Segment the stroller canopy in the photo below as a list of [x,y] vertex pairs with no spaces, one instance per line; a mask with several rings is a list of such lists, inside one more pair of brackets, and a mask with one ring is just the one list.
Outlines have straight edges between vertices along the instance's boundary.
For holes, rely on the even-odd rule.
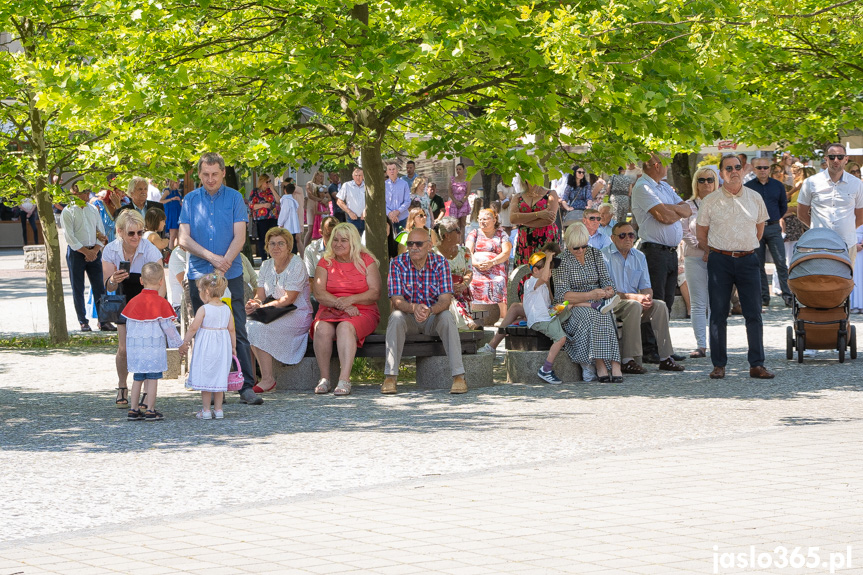
[[852,277],[853,266],[844,240],[835,231],[825,228],[814,228],[807,231],[800,237],[788,266],[788,286],[800,303],[806,306],[825,309],[841,306],[855,286]]

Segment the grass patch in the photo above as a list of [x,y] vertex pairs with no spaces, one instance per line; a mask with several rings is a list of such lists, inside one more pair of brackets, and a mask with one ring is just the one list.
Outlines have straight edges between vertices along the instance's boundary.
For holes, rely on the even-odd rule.
[[90,335],[78,334],[70,334],[70,340],[63,344],[53,344],[47,335],[21,336],[0,336],[0,349],[13,349],[17,350],[28,349],[63,349],[108,347],[117,345],[117,338],[116,334],[101,333],[95,333]]
[[[383,358],[355,358],[351,373],[351,381],[354,383],[366,383],[379,384],[383,382],[384,376],[383,369],[384,363]],[[416,365],[412,362],[407,364],[403,363],[400,365],[398,377],[399,381],[403,382],[416,380]]]

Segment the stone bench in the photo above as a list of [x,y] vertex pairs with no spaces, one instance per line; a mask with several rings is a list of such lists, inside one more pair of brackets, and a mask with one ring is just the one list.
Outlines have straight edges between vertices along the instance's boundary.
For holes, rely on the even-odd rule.
[[[439,337],[420,335],[407,335],[401,359],[412,357],[416,358],[417,374],[417,386],[423,389],[450,389],[452,382],[449,361]],[[478,354],[477,350],[483,345],[487,337],[483,331],[466,331],[460,333],[462,357],[465,369],[465,376],[469,388],[487,387],[493,385],[493,356],[489,354]],[[286,365],[275,360],[274,370],[278,389],[285,390],[312,391],[321,377],[315,356],[312,342],[310,340],[304,357],[297,365]],[[384,358],[386,354],[384,334],[372,334],[366,338],[363,347],[357,349],[356,357],[375,358]],[[339,371],[338,352],[334,343],[330,369],[331,377],[335,377]]]

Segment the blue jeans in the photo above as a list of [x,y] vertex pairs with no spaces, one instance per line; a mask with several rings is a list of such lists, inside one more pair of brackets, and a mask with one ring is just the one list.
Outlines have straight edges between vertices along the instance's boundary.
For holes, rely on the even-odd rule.
[[84,292],[84,277],[86,273],[93,291],[93,296],[98,314],[101,296],[105,294],[105,287],[103,279],[101,251],[92,262],[86,262],[84,255],[79,252],[67,247],[67,263],[72,291],[73,301],[77,317],[80,324],[88,323],[86,315]]
[[[243,374],[244,382],[240,392],[253,388],[255,381],[255,374],[252,368],[251,357],[251,351],[246,329],[246,319],[244,295],[243,275],[228,280],[228,288],[231,294],[231,306],[235,327],[237,354]],[[190,297],[194,314],[203,304],[195,280],[189,280]]]
[[793,296],[787,284],[788,272],[785,254],[785,247],[779,223],[765,225],[760,245],[756,251],[760,263],[761,293],[762,301],[769,302],[770,298],[770,284],[767,280],[765,268],[766,254],[766,249],[769,248],[778,277],[783,299],[789,299]]
[[709,288],[710,319],[709,317],[711,361],[714,367],[725,367],[727,362],[727,319],[729,314],[732,289],[736,285],[745,322],[748,342],[748,360],[751,367],[763,366],[765,357],[763,345],[763,329],[760,298],[761,290],[759,260],[755,253],[738,258],[711,251],[707,264]]
[[364,232],[365,230],[365,221],[361,219],[352,219],[346,215],[347,222],[353,224],[357,229],[361,237]]

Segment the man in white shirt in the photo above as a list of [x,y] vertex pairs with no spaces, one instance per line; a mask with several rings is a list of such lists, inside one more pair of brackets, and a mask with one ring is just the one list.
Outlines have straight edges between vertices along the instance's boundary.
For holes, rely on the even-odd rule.
[[804,180],[798,199],[798,217],[803,224],[812,227],[823,227],[831,229],[838,233],[845,242],[853,262],[856,256],[856,228],[863,224],[863,181],[844,171],[848,158],[844,145],[837,143],[828,146],[826,151],[827,169]]
[[[61,213],[62,227],[67,244],[67,263],[72,291],[73,301],[81,331],[86,332],[92,331],[86,316],[84,296],[84,278],[85,272],[90,282],[98,316],[101,296],[106,292],[102,269],[101,250],[107,242],[103,223],[96,207],[88,203],[89,191],[79,191],[76,184],[72,190],[77,200],[65,207]],[[99,322],[100,331],[116,331],[116,327],[109,322]]]
[[337,196],[337,204],[346,213],[346,221],[354,225],[362,236],[365,230],[365,190],[363,169],[358,167],[353,170],[352,177],[352,181],[343,184]]
[[650,159],[643,164],[643,174],[634,184],[631,195],[631,211],[638,225],[638,232],[642,242],[640,248],[647,260],[651,284],[654,291],[654,299],[664,301],[668,309],[672,309],[676,292],[678,263],[677,248],[682,239],[682,226],[680,220],[691,216],[691,209],[663,179],[667,173],[667,168],[658,154],[652,154]]

